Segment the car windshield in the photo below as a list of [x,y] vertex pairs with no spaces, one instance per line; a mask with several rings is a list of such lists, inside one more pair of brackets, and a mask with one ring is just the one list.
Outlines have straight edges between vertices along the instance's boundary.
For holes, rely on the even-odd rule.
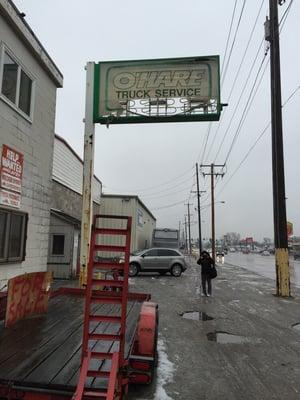
[[137,256],[143,253],[145,251],[143,250],[138,250],[130,253],[132,254],[130,255]]

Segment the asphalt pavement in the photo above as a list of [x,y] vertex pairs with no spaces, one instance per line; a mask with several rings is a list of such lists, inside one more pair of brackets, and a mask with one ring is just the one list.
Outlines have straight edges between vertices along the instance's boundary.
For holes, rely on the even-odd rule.
[[[248,254],[244,254],[240,252],[234,253],[229,253],[225,257],[225,262],[234,265],[241,266],[258,274],[276,280],[275,263],[275,255],[264,256],[260,254],[256,254],[250,253]],[[290,269],[291,287],[300,287],[300,260],[295,261],[291,256],[289,261]]]
[[[199,268],[193,260],[189,269],[179,278],[169,276],[145,275],[130,279],[131,291],[151,292],[153,301],[159,302],[160,314],[159,339],[159,361],[156,379],[151,386],[131,388],[128,398],[132,400],[254,400],[292,400],[300,399],[300,289],[294,288],[294,298],[283,299],[275,297],[275,282],[273,277],[267,277],[254,271],[237,266],[240,261],[236,258],[234,265],[225,264],[218,267],[218,276],[213,283],[213,297],[201,297]],[[262,269],[257,262],[253,261],[252,266]],[[262,262],[268,270],[268,265],[269,261]]]

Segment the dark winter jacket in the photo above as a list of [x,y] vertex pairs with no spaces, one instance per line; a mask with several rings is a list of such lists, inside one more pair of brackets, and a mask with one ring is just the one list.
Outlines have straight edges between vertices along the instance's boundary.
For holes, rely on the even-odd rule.
[[201,265],[201,273],[204,274],[209,274],[212,267],[213,266],[215,265],[213,259],[210,257],[204,257],[202,256],[198,259],[197,264]]

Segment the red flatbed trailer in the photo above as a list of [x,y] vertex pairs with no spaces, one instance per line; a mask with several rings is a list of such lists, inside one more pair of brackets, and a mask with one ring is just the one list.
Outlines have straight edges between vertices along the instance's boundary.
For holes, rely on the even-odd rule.
[[[25,319],[8,328],[4,328],[4,321],[0,321],[0,399],[35,399],[48,400],[73,399],[122,399],[127,390],[128,383],[151,383],[153,368],[155,363],[157,334],[157,306],[149,302],[150,298],[149,294],[126,293],[126,308],[123,331],[118,321],[124,313],[121,292],[114,290],[95,290],[87,284],[87,289],[61,288],[53,292],[49,301],[49,308],[46,314]],[[109,283],[114,287],[121,278],[116,278]],[[121,282],[128,278],[128,264],[126,270]],[[90,336],[86,342],[82,339],[83,333]],[[122,366],[119,361],[121,357],[124,361]],[[86,300],[89,292],[91,301]],[[121,348],[123,353],[120,358]]]

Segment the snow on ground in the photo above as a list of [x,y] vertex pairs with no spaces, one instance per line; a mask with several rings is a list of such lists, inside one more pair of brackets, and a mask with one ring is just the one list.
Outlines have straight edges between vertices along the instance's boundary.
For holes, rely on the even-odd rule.
[[174,364],[169,360],[166,351],[165,343],[161,337],[158,341],[158,353],[159,357],[158,358],[159,362],[158,363],[157,374],[156,391],[154,396],[154,400],[172,400],[171,396],[168,396],[164,388],[165,385],[173,382],[174,368]]

